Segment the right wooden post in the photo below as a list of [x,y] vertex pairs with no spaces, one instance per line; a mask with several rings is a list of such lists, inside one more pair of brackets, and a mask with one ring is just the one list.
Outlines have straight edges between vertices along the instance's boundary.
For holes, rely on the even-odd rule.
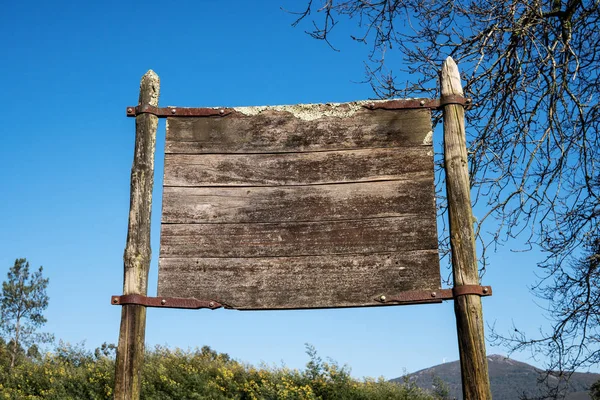
[[[444,104],[443,109],[444,143],[444,168],[445,168],[454,286],[471,285],[479,285],[479,279],[472,214],[464,116],[464,107],[459,104]],[[481,298],[477,295],[461,295],[454,299],[461,368],[462,384],[464,400],[487,400],[492,398],[490,388],[485,343]],[[441,75],[441,89],[442,101],[449,96],[464,96],[457,65],[450,56],[443,63]]]

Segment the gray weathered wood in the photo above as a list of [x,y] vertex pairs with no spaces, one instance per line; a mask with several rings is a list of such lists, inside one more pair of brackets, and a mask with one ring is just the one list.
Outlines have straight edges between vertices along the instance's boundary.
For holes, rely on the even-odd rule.
[[432,202],[433,178],[430,173],[424,171],[403,175],[404,180],[342,184],[301,186],[255,187],[242,188],[232,187],[164,187],[162,222],[170,224],[175,223],[228,223],[314,221],[321,220],[325,216],[331,220],[402,216],[406,214],[419,214],[426,218],[432,218]]
[[[137,294],[146,295],[151,254],[150,241],[150,227],[156,134],[158,118],[150,114],[142,114],[136,117],[136,133],[134,158],[131,175],[131,192],[128,231],[124,259],[124,279],[123,294]],[[144,354],[146,315],[145,307],[137,305],[124,305],[122,309],[121,322],[116,361],[114,400],[139,400],[141,389],[141,372]],[[151,69],[142,78],[140,87],[139,104],[158,106],[159,90],[159,78]]]
[[406,215],[402,217],[379,218],[355,220],[278,223],[227,224],[163,224],[161,235],[161,257],[260,257],[264,256],[279,257],[287,256],[366,253],[375,253],[437,248],[437,239],[434,220],[416,215]]
[[[417,289],[437,289],[440,284],[433,177],[433,153],[431,143],[431,122],[429,110],[370,111],[354,105],[313,105],[270,109],[251,116],[236,112],[222,118],[168,119],[159,270],[159,296],[213,299],[235,308],[250,309],[335,307],[376,305],[375,296]],[[257,110],[245,109],[245,113],[252,114]]]
[[399,253],[384,254],[267,258],[173,258],[161,259],[158,293],[162,296],[179,296],[215,300],[236,309],[271,309],[361,306],[379,305],[374,299],[382,295],[393,295],[403,291],[437,289],[440,284],[438,250],[419,250]]
[[[268,110],[256,116],[248,116],[238,113],[222,118],[168,118],[166,153],[222,153],[289,152],[323,150],[338,150],[356,148],[366,148],[429,145],[431,128],[430,111],[423,109],[398,112],[383,110],[368,111],[358,106],[359,111],[353,114],[343,110],[351,105],[332,106],[324,105],[310,105],[313,109],[308,113],[321,112],[325,116],[308,121],[295,117],[292,113],[284,111]],[[327,117],[329,111],[340,116]]]
[[[479,281],[470,194],[469,174],[463,106],[447,104],[444,108],[444,153],[448,207],[454,286],[478,285]],[[461,366],[463,394],[465,400],[491,400],[491,395],[486,354],[481,297],[474,295],[459,296],[455,301],[455,309]],[[459,71],[453,59],[449,56],[442,66],[441,83],[441,96],[463,95]]]
[[430,147],[406,147],[408,148],[368,149],[303,153],[265,154],[255,154],[165,155],[164,186],[249,186],[298,185],[374,181],[379,180],[402,179],[403,174],[424,171],[433,171],[433,161]]

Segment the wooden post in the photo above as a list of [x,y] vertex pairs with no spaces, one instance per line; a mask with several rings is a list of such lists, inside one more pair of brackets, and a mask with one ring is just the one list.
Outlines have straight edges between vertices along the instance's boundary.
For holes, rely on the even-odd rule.
[[[452,258],[454,286],[469,285],[479,285],[479,281],[470,193],[469,176],[463,105],[448,104],[443,107],[444,145],[444,156]],[[455,310],[461,367],[463,395],[465,400],[487,400],[492,398],[490,388],[486,355],[481,297],[474,295],[462,295],[455,299]],[[452,58],[448,57],[443,64],[441,76],[441,97],[456,95],[463,96],[463,91],[457,66]]]
[[[147,283],[151,257],[150,236],[150,226],[154,169],[154,159],[158,119],[155,115],[144,113],[136,117],[136,127],[135,150],[131,176],[131,194],[127,242],[124,255],[124,283],[123,294],[147,294]],[[146,307],[138,305],[123,305],[122,312],[119,339],[117,351],[114,400],[139,400],[141,389],[141,373],[143,362],[145,342]],[[142,78],[140,87],[139,104],[158,106],[160,83],[158,76],[151,69]]]

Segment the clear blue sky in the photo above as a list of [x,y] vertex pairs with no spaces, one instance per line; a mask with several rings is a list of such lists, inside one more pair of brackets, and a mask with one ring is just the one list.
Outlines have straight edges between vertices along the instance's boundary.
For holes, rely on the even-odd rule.
[[[161,76],[161,106],[239,106],[351,101],[373,97],[369,85],[355,83],[363,79],[363,63],[369,47],[347,41],[350,25],[342,26],[334,39],[341,51],[337,52],[305,35],[302,28],[291,28],[294,17],[281,11],[280,6],[294,9],[305,2],[283,1],[244,1],[212,2],[195,0],[174,2],[136,1],[71,2],[21,1],[4,2],[0,14],[0,36],[4,38],[0,66],[0,115],[2,119],[0,153],[0,281],[17,258],[26,257],[35,268],[41,264],[50,280],[46,330],[71,343],[84,342],[90,348],[117,341],[121,308],[109,305],[110,295],[122,293],[122,258],[126,235],[130,171],[133,156],[134,120],[125,117],[125,106],[136,104],[140,77],[150,68]],[[303,343],[312,343],[321,355],[352,366],[353,375],[394,377],[458,358],[453,308],[452,304],[332,310],[267,312],[148,310],[147,342],[185,348],[206,345],[242,361],[303,367],[307,360]],[[511,253],[507,247],[492,255],[484,283],[493,285],[495,296],[483,300],[486,322],[508,332],[514,323],[530,333],[547,322],[526,287],[534,282],[535,253]],[[152,238],[153,252],[148,295],[156,295],[164,120],[159,125]],[[489,347],[488,353],[505,353],[505,349]],[[527,353],[513,357],[531,362]]]

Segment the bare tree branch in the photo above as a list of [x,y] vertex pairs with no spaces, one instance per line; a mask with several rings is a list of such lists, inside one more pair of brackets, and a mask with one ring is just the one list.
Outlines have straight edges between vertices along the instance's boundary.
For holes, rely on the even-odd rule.
[[[481,269],[486,267],[486,250],[518,237],[525,247],[517,250],[540,249],[547,257],[539,262],[539,280],[531,290],[550,304],[549,311],[553,329],[536,339],[525,337],[519,330],[517,335],[496,338],[515,350],[529,348],[549,357],[548,368],[565,371],[600,364],[600,301],[598,288],[600,280],[594,260],[599,257],[598,230],[600,215],[600,106],[598,100],[600,53],[600,2],[596,0],[511,0],[507,1],[445,0],[328,0],[316,4],[312,0],[295,24],[311,17],[314,28],[309,34],[316,39],[328,42],[328,35],[338,22],[356,22],[356,32],[349,39],[371,45],[366,61],[366,78],[379,98],[404,97],[426,94],[436,98],[439,65],[449,54],[460,64],[465,84],[465,94],[474,98],[479,106],[467,113],[469,150],[474,202],[487,210],[476,225],[482,250]],[[386,54],[391,48],[403,54],[404,65],[386,65]],[[416,81],[411,85],[396,81],[394,70],[409,73]],[[440,214],[446,212],[442,177],[438,174]],[[441,242],[446,243],[446,236],[442,235]]]

